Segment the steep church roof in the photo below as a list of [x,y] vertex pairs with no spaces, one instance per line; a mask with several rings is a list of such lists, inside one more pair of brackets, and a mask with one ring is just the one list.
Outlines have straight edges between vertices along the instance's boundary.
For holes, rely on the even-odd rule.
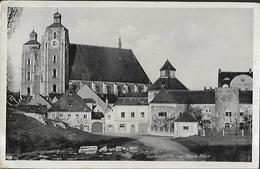
[[149,90],[159,90],[163,88],[169,90],[188,90],[188,88],[181,82],[175,77],[173,78],[159,78],[150,86]]
[[165,70],[171,70],[176,71],[176,70],[169,61],[168,58],[162,67],[161,67],[160,71]]
[[165,103],[184,104],[215,104],[215,91],[213,90],[194,91],[174,90],[168,90],[162,89],[154,98],[151,102],[152,103]]
[[75,90],[70,88],[56,103],[54,103],[53,107],[50,108],[49,111],[57,111],[74,112],[82,112],[82,111],[86,112],[90,112],[91,110],[92,109],[88,107],[85,102],[75,91]]
[[70,76],[70,80],[78,80],[101,81],[122,82],[135,83],[144,83],[148,84],[150,81],[134,54],[131,49],[126,49],[106,47],[85,45],[75,44],[70,44],[69,52],[70,58],[69,57]]

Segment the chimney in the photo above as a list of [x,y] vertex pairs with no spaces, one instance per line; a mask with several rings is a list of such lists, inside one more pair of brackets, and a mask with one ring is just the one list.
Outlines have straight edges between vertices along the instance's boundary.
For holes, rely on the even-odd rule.
[[221,73],[221,69],[219,69],[219,75]]
[[122,45],[121,38],[119,38],[118,44],[118,48],[121,49],[122,49]]
[[205,92],[207,90],[205,86],[204,89]]
[[252,73],[252,69],[250,67],[249,72],[250,73]]

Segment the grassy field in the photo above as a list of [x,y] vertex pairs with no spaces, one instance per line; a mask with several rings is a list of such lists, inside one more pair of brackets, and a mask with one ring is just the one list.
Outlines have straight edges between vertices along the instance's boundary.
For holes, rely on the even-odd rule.
[[25,116],[21,114],[15,114],[11,112],[8,112],[7,117],[6,142],[6,153],[16,153],[18,154],[26,152],[36,151],[40,151],[58,149],[65,149],[69,148],[76,149],[83,145],[112,145],[110,146],[123,144],[126,142],[132,141],[132,139],[128,138],[106,136],[102,135],[97,135],[88,133],[75,129],[70,128],[68,129],[58,128],[51,126],[42,124],[36,120],[32,118]]
[[251,161],[252,142],[252,138],[250,137],[234,136],[226,136],[224,137],[220,136],[214,137],[210,137],[190,136],[192,137],[182,138],[177,138],[173,140],[176,141],[182,144],[198,155],[203,154],[204,154],[211,156],[205,160],[212,161]]

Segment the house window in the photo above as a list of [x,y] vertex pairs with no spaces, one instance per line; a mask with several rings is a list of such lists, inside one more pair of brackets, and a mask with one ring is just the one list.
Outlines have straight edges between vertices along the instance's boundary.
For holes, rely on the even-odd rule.
[[134,118],[135,116],[135,112],[131,112],[131,117]]
[[206,109],[206,112],[208,112],[208,109]]
[[243,116],[245,114],[242,112],[240,112],[240,116]]
[[143,119],[144,115],[144,112],[141,112],[141,116]]
[[170,75],[170,71],[168,70],[166,70],[166,77],[169,77]]
[[121,124],[119,125],[120,129],[125,129],[125,124]]
[[54,39],[56,39],[56,32],[54,32]]
[[121,118],[125,118],[125,112],[121,112]]
[[53,69],[53,78],[56,78],[56,69]]
[[87,118],[87,114],[83,114],[85,115],[82,117]]
[[71,114],[68,114],[68,117],[71,117]]
[[79,114],[76,114],[76,117],[79,117]]
[[27,90],[27,94],[30,95],[30,87],[28,87]]
[[108,94],[112,94],[112,86],[107,85],[107,92]]
[[188,130],[188,126],[183,126],[183,130]]
[[64,114],[60,114],[60,117],[64,116],[62,115]]
[[54,117],[55,119],[55,114],[51,114],[53,119]]
[[57,62],[56,61],[56,55],[54,53],[53,58],[53,63]]
[[160,117],[167,117],[167,113],[165,112],[159,112],[158,115]]
[[100,94],[101,90],[100,91],[100,86],[98,85],[96,85],[96,93]]
[[57,89],[57,87],[55,83],[53,86],[53,92],[56,93]]
[[28,65],[30,65],[30,59],[28,59],[27,62]]
[[231,112],[226,112],[226,116],[230,116],[231,118]]
[[225,128],[230,128],[230,123],[225,123]]
[[30,80],[30,72],[27,72],[27,80]]
[[111,115],[107,115],[107,119],[111,119]]

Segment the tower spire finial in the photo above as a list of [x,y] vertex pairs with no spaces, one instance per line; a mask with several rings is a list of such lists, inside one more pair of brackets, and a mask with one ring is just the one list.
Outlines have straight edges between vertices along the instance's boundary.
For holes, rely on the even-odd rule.
[[121,50],[122,46],[121,37],[119,37],[118,45],[118,49],[119,47]]

